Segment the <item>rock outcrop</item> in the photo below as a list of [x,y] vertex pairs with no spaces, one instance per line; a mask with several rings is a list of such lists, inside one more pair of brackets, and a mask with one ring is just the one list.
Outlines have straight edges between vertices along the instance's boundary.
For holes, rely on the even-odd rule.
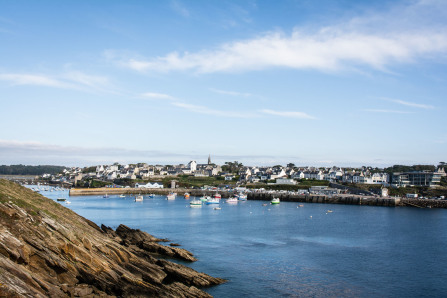
[[223,279],[215,278],[182,265],[168,261],[166,257],[176,258],[188,261],[196,261],[192,254],[185,249],[159,244],[167,240],[156,238],[145,232],[121,225],[115,231],[105,226],[100,227],[57,203],[16,184],[0,179],[0,297],[106,297],[110,296],[129,297],[210,297],[207,293],[199,289],[223,283]]

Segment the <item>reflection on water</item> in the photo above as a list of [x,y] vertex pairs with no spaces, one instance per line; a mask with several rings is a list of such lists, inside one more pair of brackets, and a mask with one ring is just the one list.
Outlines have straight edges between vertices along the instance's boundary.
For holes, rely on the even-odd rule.
[[[300,208],[298,204],[284,202],[275,206],[270,205],[262,206],[266,202],[249,201],[232,204],[220,203],[221,210],[214,210],[215,205],[204,205],[200,208],[190,208],[189,201],[181,197],[168,201],[163,195],[150,198],[145,196],[143,202],[134,202],[132,197],[111,196],[107,198],[94,197],[70,197],[71,204],[66,206],[83,216],[95,222],[116,228],[121,223],[144,230],[160,238],[168,238],[194,253],[200,261],[188,265],[197,270],[228,279],[228,283],[205,290],[217,297],[238,297],[245,294],[254,297],[341,297],[383,296],[387,297],[416,296],[447,296],[447,284],[443,281],[447,275],[447,255],[444,251],[447,246],[447,210],[422,210],[418,209],[314,204],[305,204]],[[55,200],[64,193],[49,192],[43,194]]]

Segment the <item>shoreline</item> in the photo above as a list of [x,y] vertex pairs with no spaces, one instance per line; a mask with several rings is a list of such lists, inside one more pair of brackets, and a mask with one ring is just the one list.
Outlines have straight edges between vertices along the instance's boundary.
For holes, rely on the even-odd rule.
[[[334,204],[357,205],[392,207],[441,208],[447,209],[447,200],[415,199],[388,197],[369,196],[349,194],[328,196],[324,195],[306,195],[286,194],[256,193],[248,193],[247,200],[269,201],[274,197],[279,197],[281,201],[288,202],[318,203],[323,204]],[[174,190],[179,195],[182,195],[187,192],[194,196],[212,196],[217,191],[180,188],[173,190],[168,188],[158,189],[132,188],[71,188],[69,194],[71,196],[86,196],[119,195],[123,194],[128,195],[147,194],[166,195]],[[228,198],[235,192],[223,191],[219,191],[223,198]]]

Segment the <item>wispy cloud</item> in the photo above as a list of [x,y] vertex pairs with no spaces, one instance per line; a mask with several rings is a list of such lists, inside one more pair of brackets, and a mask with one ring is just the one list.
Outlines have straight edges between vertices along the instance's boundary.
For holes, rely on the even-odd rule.
[[176,98],[167,94],[157,93],[149,92],[147,92],[140,95],[144,98],[155,99],[171,100],[175,100]]
[[369,112],[380,113],[386,113],[403,114],[411,114],[415,112],[402,111],[398,110],[379,109],[364,109],[363,111]]
[[268,109],[264,109],[259,111],[262,113],[276,116],[283,117],[291,118],[308,119],[316,119],[315,117],[310,115],[303,112],[293,111],[277,111]]
[[0,73],[0,81],[6,81],[13,85],[27,85],[49,87],[67,89],[74,89],[88,91],[113,92],[114,89],[111,85],[107,77],[90,75],[79,71],[70,71],[57,76],[51,76],[43,74],[13,73]]
[[225,117],[236,118],[252,118],[257,116],[253,113],[248,112],[246,113],[237,112],[221,110],[213,109],[203,106],[190,104],[179,102],[174,102],[171,104],[177,107],[182,108],[195,113],[210,115]]
[[[357,18],[344,23],[311,31],[297,28],[290,34],[279,32],[271,32],[252,39],[229,42],[214,49],[206,49],[193,53],[187,52],[183,53],[172,52],[163,56],[146,59],[129,59],[123,63],[128,67],[138,71],[194,71],[200,73],[251,71],[275,67],[279,67],[299,69],[314,69],[322,71],[335,71],[365,66],[379,70],[384,70],[393,65],[401,63],[412,63],[420,59],[430,59],[439,54],[444,55],[447,51],[447,38],[445,22],[437,26],[422,23],[420,19],[415,20],[422,26],[407,26],[386,21],[382,15],[389,16],[395,19],[413,18],[416,10],[428,7],[434,11],[433,5],[418,3],[393,16],[392,12],[382,14],[381,17],[371,16],[364,20]],[[374,31],[370,28],[379,28]],[[382,24],[387,23],[388,27]]]
[[184,17],[188,17],[190,16],[190,12],[189,11],[184,5],[184,4],[179,1],[175,0],[172,0],[170,4],[170,6],[175,12]]
[[249,97],[254,96],[250,93],[245,93],[233,91],[222,90],[213,88],[210,88],[210,91],[220,94],[233,96],[244,97]]
[[74,86],[65,82],[43,75],[27,74],[23,74],[8,73],[4,74],[0,74],[0,80],[9,82],[14,85],[32,85],[52,87],[63,88],[73,88]]
[[415,108],[422,109],[434,109],[435,107],[431,105],[417,103],[411,102],[406,101],[398,99],[386,98],[382,97],[381,99],[396,103],[401,105]]

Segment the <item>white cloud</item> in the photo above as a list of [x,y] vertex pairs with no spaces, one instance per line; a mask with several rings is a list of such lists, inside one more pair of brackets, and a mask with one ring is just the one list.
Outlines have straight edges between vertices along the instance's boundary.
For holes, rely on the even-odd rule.
[[[127,67],[139,71],[192,71],[203,73],[249,71],[275,67],[281,67],[299,69],[314,69],[322,71],[335,71],[355,67],[368,67],[379,70],[384,70],[397,63],[412,63],[420,59],[430,59],[447,52],[447,25],[444,21],[436,26],[422,18],[418,16],[418,12],[426,11],[425,15],[437,13],[438,19],[445,16],[446,6],[437,2],[429,3],[422,1],[407,7],[398,7],[387,12],[362,18],[356,18],[343,23],[312,31],[299,29],[295,29],[291,34],[285,34],[281,32],[271,32],[252,39],[230,42],[213,49],[207,49],[193,53],[186,52],[182,53],[172,52],[162,56],[146,59],[127,59],[124,63]],[[439,10],[440,5],[444,11]]]
[[386,113],[403,114],[411,114],[414,112],[403,111],[397,110],[379,109],[364,109],[363,111],[369,112],[380,113]]
[[256,117],[256,115],[252,113],[244,113],[228,111],[225,111],[213,109],[203,106],[195,105],[179,102],[174,102],[171,104],[177,107],[182,108],[195,113],[210,115],[225,117],[236,118],[249,118]]
[[416,103],[406,101],[398,99],[385,98],[381,98],[383,99],[392,102],[402,105],[415,108],[424,109],[434,109],[435,107],[431,105]]
[[268,109],[264,109],[259,112],[266,114],[282,117],[292,118],[307,119],[316,119],[316,118],[303,112],[293,111],[277,111]]
[[73,88],[73,85],[67,83],[60,80],[54,79],[44,75],[22,74],[7,73],[5,74],[0,74],[0,80],[7,81],[15,85],[32,85],[52,87],[63,88]]
[[140,95],[143,96],[141,97],[152,99],[162,99],[171,100],[175,100],[175,98],[169,95],[160,93],[147,92]]
[[5,81],[10,83],[13,85],[27,85],[49,87],[67,89],[73,89],[89,91],[114,92],[115,87],[112,87],[107,77],[89,75],[79,71],[70,71],[58,76],[52,76],[41,74],[15,73],[0,73],[0,81]]
[[217,93],[225,95],[235,96],[244,97],[249,97],[253,96],[253,95],[249,93],[246,93],[231,91],[222,90],[218,89],[210,88],[211,91]]

